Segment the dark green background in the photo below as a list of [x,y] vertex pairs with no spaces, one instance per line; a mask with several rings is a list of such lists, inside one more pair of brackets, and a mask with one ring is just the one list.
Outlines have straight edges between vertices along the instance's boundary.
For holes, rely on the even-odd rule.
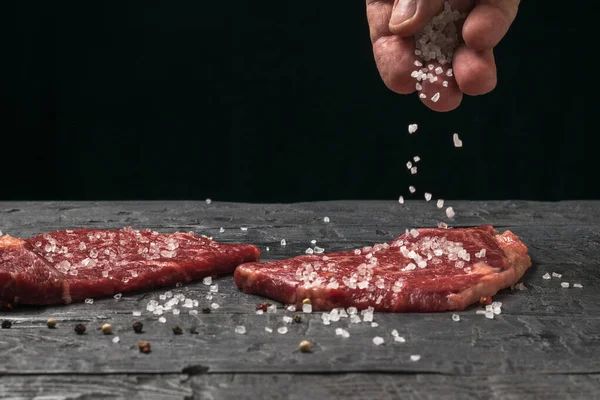
[[[586,114],[592,110],[586,81],[573,79],[583,71],[571,54],[586,54],[585,44],[562,39],[583,36],[576,22],[565,24],[563,10],[538,7],[538,2],[524,1],[515,24],[496,52],[500,84],[491,95],[466,99],[458,110],[444,114],[430,112],[413,96],[400,96],[388,91],[380,80],[372,56],[363,1],[238,1],[49,2],[3,1],[0,7],[3,40],[0,73],[2,182],[0,199],[199,199],[278,202],[335,199],[395,199],[414,183],[420,199],[424,190],[448,199],[537,199],[546,200],[600,198],[597,180],[597,148],[592,142],[596,129],[586,129]],[[423,158],[416,178],[407,173],[405,161],[417,154]],[[454,149],[451,138],[453,131],[461,134],[465,148]],[[409,137],[406,125],[419,122],[419,132]],[[569,13],[584,13],[584,5],[572,2]]]

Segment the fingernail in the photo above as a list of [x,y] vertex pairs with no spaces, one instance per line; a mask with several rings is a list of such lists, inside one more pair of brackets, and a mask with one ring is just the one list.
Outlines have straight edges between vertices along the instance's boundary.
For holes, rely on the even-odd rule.
[[400,0],[393,11],[390,21],[390,25],[399,25],[406,21],[410,19],[415,15],[417,8],[417,0]]

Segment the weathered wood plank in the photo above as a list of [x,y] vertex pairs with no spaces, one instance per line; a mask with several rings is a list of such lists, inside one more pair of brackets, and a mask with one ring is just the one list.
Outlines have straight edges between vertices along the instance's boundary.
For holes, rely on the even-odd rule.
[[[292,372],[387,371],[440,373],[484,376],[493,374],[600,373],[600,243],[600,202],[567,202],[559,203],[501,202],[480,203],[456,202],[456,225],[492,224],[514,230],[530,248],[534,266],[525,277],[526,291],[502,291],[496,299],[503,302],[503,313],[492,321],[470,310],[460,313],[462,321],[453,323],[449,314],[376,314],[377,328],[363,323],[349,325],[347,320],[324,327],[318,315],[305,316],[302,324],[288,326],[290,332],[285,335],[265,333],[264,326],[281,327],[283,310],[274,315],[254,315],[254,307],[262,298],[240,294],[230,277],[218,278],[219,292],[207,301],[208,288],[199,282],[177,290],[205,305],[215,302],[222,306],[210,315],[189,316],[184,307],[180,316],[166,315],[167,324],[158,323],[158,317],[145,311],[146,303],[168,289],[124,296],[122,300],[97,299],[93,305],[78,304],[62,307],[24,307],[0,316],[15,321],[13,329],[0,331],[0,372],[7,374],[34,373],[180,373],[190,367],[208,368],[208,372]],[[207,204],[203,202],[108,202],[104,203],[0,203],[0,231],[23,237],[52,230],[79,227],[119,228],[126,225],[163,231],[192,230],[224,242],[255,243],[263,249],[263,260],[279,259],[302,254],[313,238],[328,251],[342,250],[393,239],[408,227],[434,225],[445,217],[434,205],[414,202],[403,208],[394,202],[335,202],[285,205]],[[142,311],[147,333],[138,336],[130,330],[134,310]],[[104,322],[111,322],[122,342],[115,344],[96,330]],[[197,324],[199,335],[173,336],[171,326],[176,323],[186,328]],[[296,352],[298,341],[307,338],[316,346],[313,355]],[[151,341],[154,351],[148,355],[140,354],[135,347],[140,338]],[[72,332],[73,324],[86,321],[91,332],[81,338]],[[406,344],[390,343],[392,329],[398,329],[407,340]],[[584,289],[561,289],[560,281],[583,283]],[[335,335],[334,330],[339,326],[349,329],[351,337],[345,340]],[[50,316],[59,320],[59,328],[51,331],[44,326]],[[374,335],[385,337],[387,343],[379,348],[371,344]],[[542,275],[547,272],[563,273],[562,279],[543,280]],[[234,328],[242,323],[249,332],[245,335],[234,334]],[[409,361],[410,354],[420,354],[423,358],[417,363]],[[283,247],[278,243],[284,237],[289,244]],[[330,216],[331,223],[323,223],[323,216]],[[227,228],[222,235],[218,231],[220,226]],[[247,232],[241,231],[240,226],[250,227]]]
[[287,374],[226,374],[189,376],[177,375],[97,375],[75,376],[24,376],[0,378],[0,399],[77,399],[81,400],[107,398],[118,400],[193,400],[319,399],[340,398],[351,400],[376,399],[415,399],[422,400],[467,399],[507,400],[518,399],[553,399],[570,400],[595,398],[600,389],[600,375],[545,375],[527,376],[493,375],[484,377],[407,374],[366,374],[297,375]]
[[16,376],[0,378],[0,398],[4,399],[19,400],[39,399],[50,400],[66,399],[91,400],[99,399],[132,400],[183,400],[193,398],[193,393],[189,382],[185,383],[188,376],[176,375],[96,375],[76,376],[54,375],[52,376]]

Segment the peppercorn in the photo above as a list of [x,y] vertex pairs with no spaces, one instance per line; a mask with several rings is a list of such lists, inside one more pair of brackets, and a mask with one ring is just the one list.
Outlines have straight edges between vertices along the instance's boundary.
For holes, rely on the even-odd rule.
[[172,328],[174,334],[177,335],[181,335],[183,332],[182,328],[178,326],[176,326]]
[[311,342],[304,340],[300,342],[299,347],[299,348],[301,352],[306,353],[311,352],[312,348]]
[[302,302],[302,304],[311,304],[311,302],[310,298],[305,298]]
[[203,307],[202,309],[202,313],[207,314],[211,313],[211,311],[210,307]]
[[53,329],[55,328],[57,323],[55,319],[54,318],[50,318],[49,320],[48,318],[47,324],[48,328]]
[[191,327],[189,331],[192,334],[197,334],[200,332],[198,332],[196,327]]
[[302,321],[301,316],[297,314],[295,316],[294,314],[293,320],[294,322],[299,323]]
[[111,334],[112,334],[112,326],[109,324],[103,324],[101,328],[102,333],[106,335]]
[[12,326],[12,322],[8,320],[4,320],[1,325],[2,329],[10,329]]
[[145,341],[139,341],[138,343],[138,347],[141,353],[150,353],[151,351],[151,347],[149,342]]
[[269,302],[265,302],[260,304],[259,303],[256,307],[256,310],[260,310],[264,312],[267,312],[268,306],[269,308],[272,304]]
[[83,324],[77,324],[74,329],[75,331],[78,335],[82,335],[85,334],[86,330],[86,326]]
[[143,323],[136,321],[132,326],[135,333],[142,333],[143,331]]

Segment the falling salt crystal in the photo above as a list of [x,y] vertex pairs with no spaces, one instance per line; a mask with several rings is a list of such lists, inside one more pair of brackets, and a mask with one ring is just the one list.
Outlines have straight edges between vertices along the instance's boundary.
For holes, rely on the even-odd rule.
[[330,218],[328,217],[324,217],[323,219],[324,223],[328,223],[330,222]]
[[161,317],[157,320],[161,323],[166,323],[166,321],[167,321],[165,317]]
[[560,274],[553,272],[552,275],[552,277],[561,278],[562,276],[562,274]]
[[119,343],[120,339],[118,336],[115,336],[112,340],[112,342],[116,344]]
[[421,358],[421,356],[419,355],[411,355],[410,358],[411,361],[415,362],[420,360]]
[[406,165],[407,167],[407,169],[411,169],[412,167],[412,162],[410,161],[408,161]]
[[416,190],[414,186],[409,186],[409,192],[411,193],[415,193]]
[[285,327],[279,327],[277,330],[279,334],[286,334],[288,332],[288,328],[284,326]]
[[211,285],[212,283],[212,277],[210,276],[206,276],[208,277],[203,278],[203,284],[206,285]]
[[249,230],[248,229],[248,227],[240,227],[240,230],[245,231]]
[[485,317],[489,319],[493,319],[494,317],[494,313],[491,311],[486,311],[485,313]]
[[561,282],[561,287],[565,288],[569,288],[570,284],[567,282]]
[[410,168],[410,171],[412,175],[417,174],[417,167],[414,167]]
[[114,299],[119,300],[122,298],[122,294],[121,293],[117,293],[119,294],[115,294],[114,297],[113,295]]
[[418,127],[418,125],[416,124],[411,124],[408,126],[408,130],[409,134],[415,133],[417,131]]
[[453,314],[452,316],[452,320],[456,322],[460,321],[460,316],[457,314]]
[[384,339],[381,337],[377,336],[372,339],[372,340],[374,344],[379,346],[380,345],[384,343]]
[[455,133],[453,135],[453,142],[455,147],[459,148],[463,146],[462,140],[460,140],[458,135],[459,134]]
[[306,313],[312,313],[312,305],[310,304],[303,304],[302,309],[303,312]]
[[423,88],[421,83],[417,82],[415,85],[415,89],[418,91],[421,91]]
[[236,326],[235,331],[235,333],[240,334],[245,334],[246,332],[246,328],[244,326],[240,325],[241,326]]
[[172,311],[173,315],[178,315],[180,314],[180,310],[178,309],[173,309]]
[[282,239],[280,243],[281,243],[281,246],[286,246],[286,240],[284,239]]
[[406,342],[405,338],[400,336],[394,336],[394,340],[395,342],[404,343]]
[[219,291],[218,284],[215,284],[210,286],[210,292],[213,293],[217,293]]
[[222,227],[220,227],[219,232],[220,233],[224,233],[225,231],[226,230]]
[[296,310],[296,306],[294,305],[290,305],[286,307],[286,310],[290,312],[295,312]]
[[437,202],[437,208],[443,208],[444,204],[444,200],[442,199],[438,199]]
[[283,322],[288,324],[292,322],[293,320],[293,318],[288,316],[284,316],[283,318]]
[[438,92],[434,94],[431,99],[433,102],[437,102],[438,101],[440,97],[440,93]]
[[139,311],[133,311],[132,314],[134,316],[141,316],[141,312]]
[[207,205],[210,205],[212,201],[210,198],[207,198],[205,201]]
[[575,288],[583,288],[583,286],[579,283],[574,283],[573,286]]
[[551,275],[548,273],[545,274],[541,277],[546,280],[547,280],[551,279]]
[[432,196],[432,194],[430,193],[425,192],[424,197],[427,202],[429,202],[431,200]]
[[446,210],[446,213],[447,217],[451,219],[452,218],[455,216],[455,213],[452,207],[448,207]]
[[314,253],[314,250],[311,248],[307,248],[305,251],[306,254],[310,254],[309,255]]
[[94,300],[91,298],[86,298],[85,301],[86,304],[91,304],[89,305],[93,304]]
[[399,204],[404,204],[404,200],[403,196],[400,196],[398,202],[399,200]]
[[213,309],[215,309],[215,310],[219,308],[220,307],[219,304],[215,303],[212,303],[210,307]]

